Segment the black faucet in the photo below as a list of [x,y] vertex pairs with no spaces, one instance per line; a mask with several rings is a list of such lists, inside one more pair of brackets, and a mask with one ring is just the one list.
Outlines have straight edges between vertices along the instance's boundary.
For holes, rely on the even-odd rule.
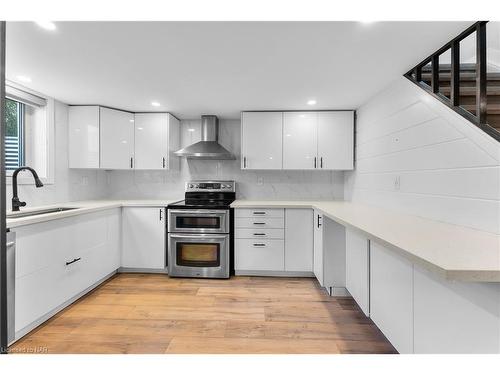
[[21,202],[18,197],[17,184],[17,176],[19,172],[23,170],[27,170],[31,172],[34,178],[36,187],[39,188],[43,186],[43,184],[39,178],[36,171],[32,167],[23,166],[18,168],[13,172],[12,179],[13,192],[12,205],[12,211],[19,211],[21,206],[22,207],[26,206],[26,202]]

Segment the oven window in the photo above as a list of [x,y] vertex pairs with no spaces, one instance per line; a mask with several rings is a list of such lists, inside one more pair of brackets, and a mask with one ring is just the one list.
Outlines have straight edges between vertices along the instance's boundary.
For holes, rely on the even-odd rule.
[[220,243],[187,243],[177,242],[176,247],[176,261],[178,266],[199,267],[220,267]]
[[197,228],[216,229],[220,228],[221,224],[221,217],[202,217],[180,216],[176,216],[176,228]]

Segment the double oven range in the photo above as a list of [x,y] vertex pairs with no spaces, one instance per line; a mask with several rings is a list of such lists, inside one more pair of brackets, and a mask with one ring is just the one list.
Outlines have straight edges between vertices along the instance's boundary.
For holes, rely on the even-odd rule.
[[221,278],[229,278],[233,270],[233,231],[234,226],[232,211],[230,205],[235,199],[235,181],[191,181],[186,183],[185,200],[167,206],[167,248],[169,277]]

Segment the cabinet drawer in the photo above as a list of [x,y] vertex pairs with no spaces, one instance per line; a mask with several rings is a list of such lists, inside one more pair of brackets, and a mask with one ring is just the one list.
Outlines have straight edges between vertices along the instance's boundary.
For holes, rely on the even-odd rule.
[[284,209],[282,208],[239,208],[235,210],[235,218],[244,217],[249,218],[249,217],[253,218],[258,217],[263,217],[284,218]]
[[284,240],[262,240],[240,239],[235,239],[235,270],[270,271],[284,271]]
[[268,218],[262,217],[264,218],[235,218],[235,228],[244,228],[259,229],[278,228],[276,229],[284,228],[284,218]]
[[261,229],[237,228],[235,231],[235,238],[250,239],[258,239],[262,238],[265,239],[284,239],[284,229]]

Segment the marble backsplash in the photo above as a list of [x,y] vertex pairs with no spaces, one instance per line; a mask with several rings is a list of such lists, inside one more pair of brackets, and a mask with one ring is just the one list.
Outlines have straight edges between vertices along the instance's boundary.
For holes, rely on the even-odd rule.
[[[108,198],[113,199],[148,199],[181,198],[184,194],[184,185],[186,181],[198,179],[222,179],[235,180],[237,184],[237,199],[343,199],[343,172],[319,171],[251,171],[240,169],[240,120],[220,120],[219,142],[236,156],[236,160],[211,161],[207,160],[191,160],[181,159],[180,164],[180,169],[176,171],[106,171],[108,186]],[[181,122],[181,143],[182,147],[186,146],[199,140],[201,131],[201,120],[186,120]]]

